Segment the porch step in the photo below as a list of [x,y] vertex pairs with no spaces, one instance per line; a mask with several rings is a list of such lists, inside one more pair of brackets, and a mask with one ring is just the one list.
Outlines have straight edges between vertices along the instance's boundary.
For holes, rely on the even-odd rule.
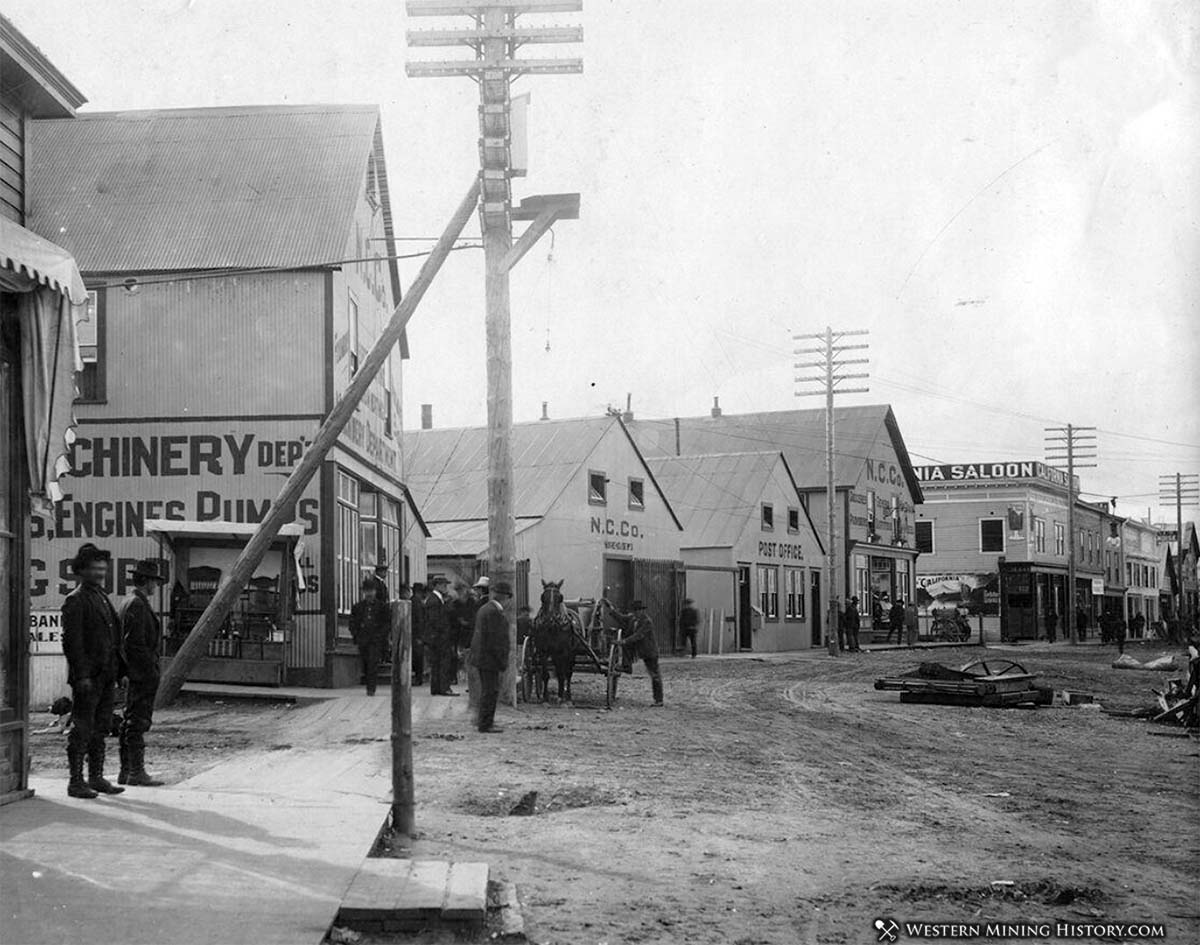
[[414,931],[430,928],[481,925],[486,917],[489,867],[484,863],[454,863],[439,860],[425,861],[385,858],[365,859],[352,882],[341,904],[335,924],[366,932],[393,931]]

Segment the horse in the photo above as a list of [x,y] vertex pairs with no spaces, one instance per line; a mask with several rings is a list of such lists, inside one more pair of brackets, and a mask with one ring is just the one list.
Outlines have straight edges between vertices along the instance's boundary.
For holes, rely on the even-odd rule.
[[542,580],[541,607],[533,623],[533,638],[537,663],[537,670],[542,682],[542,701],[548,700],[549,669],[552,664],[557,682],[559,702],[571,701],[571,678],[573,673],[576,647],[576,639],[573,624],[564,604],[564,598],[561,591],[564,581],[550,582]]

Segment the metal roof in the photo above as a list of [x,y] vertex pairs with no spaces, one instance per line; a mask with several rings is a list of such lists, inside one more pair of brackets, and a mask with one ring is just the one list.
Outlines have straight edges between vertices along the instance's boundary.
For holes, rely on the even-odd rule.
[[236,268],[305,268],[344,259],[379,122],[378,107],[328,105],[207,108],[79,114],[76,118],[31,122],[31,148],[39,157],[30,167],[30,227],[72,252],[83,271],[108,273]]
[[[678,452],[688,456],[756,450],[782,451],[801,490],[825,488],[825,410],[817,409],[657,420],[634,420],[626,425],[647,458],[669,456],[677,453],[676,426],[678,422]],[[865,461],[880,458],[877,447],[889,444],[896,453],[914,504],[923,501],[923,495],[893,412],[888,404],[835,408],[836,428],[835,481],[839,487],[852,487],[863,480]]]
[[786,464],[780,452],[762,451],[659,458],[647,461],[672,502],[685,528],[684,546],[692,548],[732,547],[740,540],[751,517],[757,521],[762,496],[777,466]]
[[[426,552],[428,557],[475,557],[487,552],[489,540],[488,525],[486,519],[463,522],[446,522],[435,525],[427,544]],[[537,524],[537,520],[521,520],[516,523],[516,535]]]
[[[515,480],[513,504],[515,518],[540,518],[546,515],[606,434],[617,426],[674,517],[672,506],[619,417],[601,417],[519,423],[513,426],[512,447]],[[405,479],[428,523],[487,519],[487,427],[453,429],[407,431],[404,435]],[[430,524],[435,536],[439,528]]]

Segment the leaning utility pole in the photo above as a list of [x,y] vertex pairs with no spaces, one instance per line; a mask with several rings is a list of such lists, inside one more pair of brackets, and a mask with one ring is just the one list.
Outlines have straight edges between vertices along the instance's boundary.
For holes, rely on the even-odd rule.
[[1065,604],[1069,639],[1072,644],[1078,643],[1078,627],[1076,617],[1078,598],[1076,585],[1077,551],[1078,545],[1075,525],[1076,481],[1075,470],[1079,468],[1094,468],[1097,463],[1079,461],[1097,459],[1095,427],[1082,427],[1069,424],[1063,427],[1046,427],[1045,431],[1047,465],[1065,470],[1067,476],[1068,532],[1068,585]]
[[1178,621],[1184,621],[1188,615],[1184,613],[1186,598],[1183,593],[1181,568],[1184,555],[1183,538],[1183,508],[1200,506],[1200,475],[1177,472],[1175,474],[1160,476],[1160,506],[1165,508],[1174,505],[1176,512],[1176,554],[1175,559],[1176,575],[1175,616]]
[[[511,83],[520,75],[581,73],[581,59],[518,59],[515,54],[523,44],[581,43],[581,27],[517,27],[520,15],[582,11],[582,0],[407,0],[406,11],[410,17],[471,17],[473,28],[410,31],[407,38],[409,47],[469,47],[476,58],[407,62],[406,71],[410,77],[468,76],[478,83],[480,91],[479,122],[482,193],[480,211],[485,258],[487,381],[489,574],[493,581],[516,582],[515,521],[513,503],[511,322],[509,272],[556,220],[578,218],[579,198],[577,194],[529,198],[514,212],[510,182],[515,173],[512,161]],[[501,687],[512,704],[516,703],[516,617],[510,616],[510,663]],[[526,232],[513,244],[512,220],[531,220]]]
[[798,390],[795,396],[825,395],[827,516],[826,535],[826,618],[825,625],[826,644],[830,655],[836,656],[839,652],[837,629],[839,613],[836,597],[837,579],[836,525],[835,506],[836,493],[835,474],[835,427],[834,396],[839,394],[868,392],[868,387],[845,388],[837,386],[843,381],[869,378],[868,372],[843,373],[841,369],[848,365],[868,363],[868,358],[844,358],[843,353],[869,348],[868,344],[839,344],[843,338],[870,334],[867,330],[835,331],[829,327],[822,333],[793,335],[793,341],[819,341],[819,346],[794,349],[796,355],[820,355],[822,360],[796,363],[795,369],[820,369],[823,373],[813,376],[795,378],[796,384],[817,383],[822,387],[815,390]]
[[480,184],[476,179],[441,236],[424,262],[408,293],[399,303],[359,369],[318,430],[312,442],[283,485],[264,518],[228,573],[222,579],[216,592],[163,674],[157,691],[156,706],[169,705],[181,689],[189,673],[203,656],[251,577],[283,526],[294,519],[296,503],[322,463],[403,334],[407,324],[477,206]]

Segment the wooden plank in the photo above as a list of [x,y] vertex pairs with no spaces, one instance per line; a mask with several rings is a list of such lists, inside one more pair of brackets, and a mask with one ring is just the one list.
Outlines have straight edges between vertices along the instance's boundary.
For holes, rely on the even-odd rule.
[[24,151],[21,140],[7,129],[0,127],[0,159],[19,171],[24,165],[23,155]]
[[453,863],[450,868],[445,888],[445,896],[442,906],[442,918],[450,921],[483,921],[486,915],[489,869],[487,863]]
[[19,136],[23,135],[22,121],[21,114],[8,106],[3,100],[0,100],[0,126],[7,128]]
[[23,178],[20,172],[9,166],[4,160],[0,159],[0,181],[9,186],[13,190],[19,193],[23,193],[24,187],[24,183]]

